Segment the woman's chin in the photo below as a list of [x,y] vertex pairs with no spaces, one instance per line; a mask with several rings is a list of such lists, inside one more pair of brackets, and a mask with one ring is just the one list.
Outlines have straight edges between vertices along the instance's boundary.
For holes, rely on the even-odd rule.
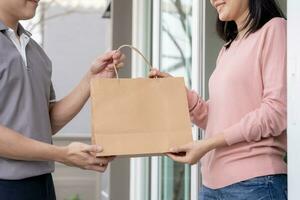
[[223,13],[220,13],[219,16],[219,20],[222,21],[231,21],[227,15]]

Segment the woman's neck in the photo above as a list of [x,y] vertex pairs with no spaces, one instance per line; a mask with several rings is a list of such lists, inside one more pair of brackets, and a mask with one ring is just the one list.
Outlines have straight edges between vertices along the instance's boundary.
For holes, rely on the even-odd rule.
[[249,27],[250,23],[246,28],[245,25],[246,25],[249,14],[249,10],[248,9],[244,11],[235,21],[235,22],[237,26],[238,31],[238,35],[237,35],[236,39],[239,39],[245,36],[245,35],[249,29]]

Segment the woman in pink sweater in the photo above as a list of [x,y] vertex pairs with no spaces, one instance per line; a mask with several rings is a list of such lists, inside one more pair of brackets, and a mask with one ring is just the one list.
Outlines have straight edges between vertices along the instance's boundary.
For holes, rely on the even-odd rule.
[[[216,63],[216,67],[209,81],[209,89],[210,99],[206,102],[194,92],[187,90],[188,105],[192,122],[205,130],[205,139],[171,149],[168,155],[175,161],[192,164],[201,160],[203,180],[203,186],[200,193],[200,200],[220,199],[225,200],[234,200],[245,199],[254,200],[258,199],[267,200],[275,199],[282,200],[287,199],[287,169],[283,158],[286,151],[287,105],[286,55],[286,21],[281,11],[274,0],[211,0],[211,4],[218,10],[217,32],[226,43],[220,52]],[[149,77],[167,77],[171,75],[156,70],[152,70]]]

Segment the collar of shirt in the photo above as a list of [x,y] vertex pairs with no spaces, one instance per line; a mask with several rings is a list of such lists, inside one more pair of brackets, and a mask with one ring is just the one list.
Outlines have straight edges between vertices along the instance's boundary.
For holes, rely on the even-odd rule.
[[8,27],[4,25],[2,21],[0,21],[0,30],[1,32],[7,30],[8,28]]
[[10,28],[6,26],[0,21],[0,31],[4,33],[13,43],[21,55],[24,64],[26,68],[27,66],[26,47],[30,40],[31,34],[32,33],[30,33],[24,29],[20,23],[18,25],[18,33],[14,33],[16,32]]
[[[23,33],[27,35],[29,37],[33,36],[32,35],[29,31],[25,30],[23,26],[19,23],[18,24],[18,35],[22,35]],[[0,19],[0,31],[3,32],[9,29],[9,27],[7,27]]]

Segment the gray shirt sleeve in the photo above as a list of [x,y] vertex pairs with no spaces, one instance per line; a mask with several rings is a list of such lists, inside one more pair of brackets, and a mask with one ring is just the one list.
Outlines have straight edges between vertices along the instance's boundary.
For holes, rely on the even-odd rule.
[[52,83],[51,81],[50,92],[50,98],[49,102],[52,103],[50,102],[55,102],[56,100],[56,96],[54,88]]

